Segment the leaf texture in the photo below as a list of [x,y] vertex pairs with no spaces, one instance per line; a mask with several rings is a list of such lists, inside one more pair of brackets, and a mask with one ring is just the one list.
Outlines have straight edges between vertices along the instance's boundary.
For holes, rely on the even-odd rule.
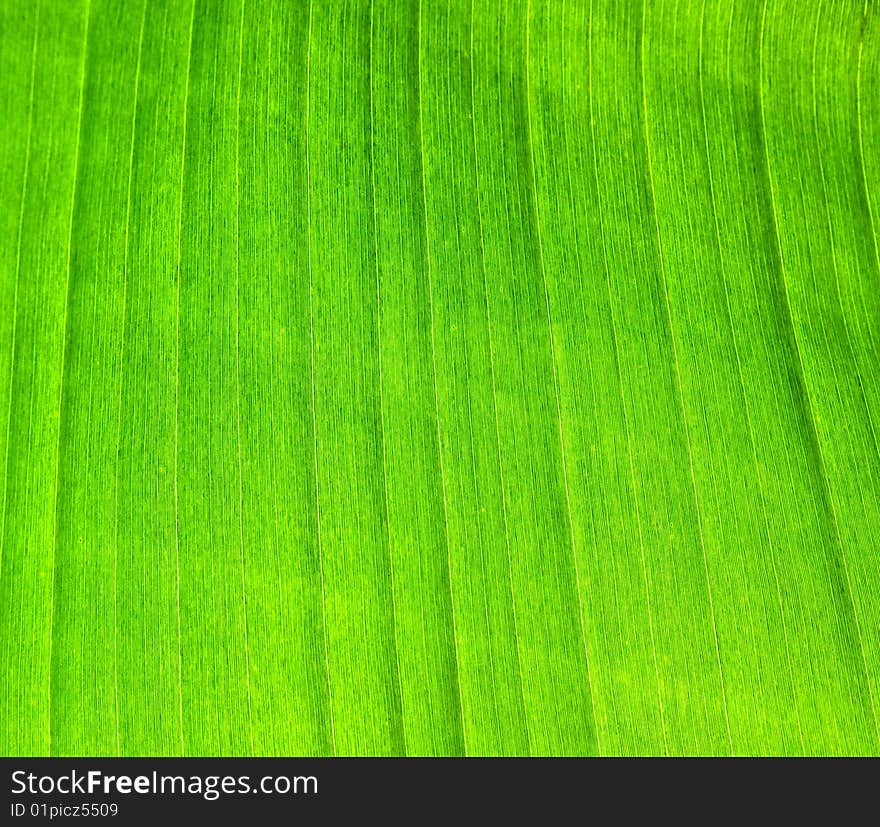
[[0,754],[13,755],[877,755],[880,751],[880,139],[880,10],[874,0],[341,0],[0,1]]

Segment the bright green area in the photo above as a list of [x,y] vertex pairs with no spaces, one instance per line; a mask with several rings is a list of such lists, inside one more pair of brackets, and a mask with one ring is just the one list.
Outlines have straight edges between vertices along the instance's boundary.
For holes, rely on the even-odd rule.
[[873,0],[310,0],[0,0],[0,755],[880,754],[880,6]]

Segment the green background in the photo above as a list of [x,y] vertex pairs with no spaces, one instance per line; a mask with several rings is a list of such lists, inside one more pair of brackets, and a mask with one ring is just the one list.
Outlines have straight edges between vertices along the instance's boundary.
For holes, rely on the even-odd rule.
[[880,257],[880,10],[873,0],[266,0],[0,0],[0,753],[8,755],[545,754],[877,754],[880,681]]

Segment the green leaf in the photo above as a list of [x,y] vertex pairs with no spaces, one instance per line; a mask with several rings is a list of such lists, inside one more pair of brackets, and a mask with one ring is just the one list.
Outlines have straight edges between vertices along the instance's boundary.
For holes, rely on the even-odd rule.
[[880,254],[880,11],[874,0],[502,0],[240,0],[0,1],[0,753],[7,755],[379,755],[880,754]]

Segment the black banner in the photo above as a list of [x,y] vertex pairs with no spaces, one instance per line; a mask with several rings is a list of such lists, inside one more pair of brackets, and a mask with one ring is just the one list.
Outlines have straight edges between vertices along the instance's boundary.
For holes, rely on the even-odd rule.
[[625,823],[671,819],[714,823],[719,816],[766,824],[768,819],[789,823],[799,812],[841,823],[873,817],[879,764],[866,761],[765,760],[539,759],[0,759],[3,795],[0,824],[67,823],[114,825],[176,823],[234,823],[324,823],[325,819],[343,818],[370,823],[436,823],[440,820],[497,823]]

